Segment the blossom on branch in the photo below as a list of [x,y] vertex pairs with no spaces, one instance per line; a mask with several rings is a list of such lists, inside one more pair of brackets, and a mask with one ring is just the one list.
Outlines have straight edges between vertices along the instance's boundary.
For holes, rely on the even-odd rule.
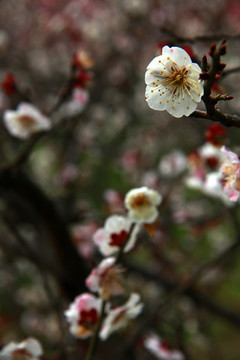
[[231,201],[237,201],[239,197],[240,187],[240,162],[239,158],[237,154],[231,151],[227,150],[225,146],[224,145],[221,149],[222,151],[226,156],[220,168],[220,173],[222,173],[224,177],[222,181],[223,183],[223,189]]
[[98,267],[93,269],[91,273],[86,280],[86,285],[90,290],[94,292],[98,292],[103,299],[107,300],[113,295],[118,295],[122,293],[123,289],[119,282],[120,278],[121,268],[115,264],[116,259],[113,257],[109,257],[103,260],[102,260]]
[[6,110],[4,113],[3,120],[6,127],[10,134],[18,138],[22,139],[26,139],[35,133],[42,131],[50,130],[51,126],[50,119],[43,115],[39,110],[29,103],[20,103],[16,111],[10,110]]
[[173,350],[168,344],[155,334],[151,334],[145,339],[144,343],[145,347],[154,355],[159,359],[164,360],[184,360],[184,356],[181,352],[177,350]]
[[106,340],[109,336],[112,333],[128,325],[129,321],[133,319],[138,316],[141,312],[143,308],[143,303],[140,302],[140,298],[139,294],[133,292],[130,296],[129,300],[122,306],[116,307],[110,310],[103,323],[103,325],[100,332],[100,337],[102,340]]
[[101,305],[102,301],[91,294],[85,293],[75,298],[74,303],[70,304],[69,308],[65,313],[67,320],[70,324],[70,331],[75,337],[80,338],[86,338],[92,335],[95,329],[98,322]]
[[3,360],[38,360],[43,353],[42,347],[38,340],[37,340],[33,338],[29,338],[24,341],[20,343],[18,343],[12,342],[5,346],[0,352],[0,359]]
[[139,228],[138,226],[135,226],[128,240],[129,233],[132,223],[129,219],[123,216],[113,215],[108,218],[105,222],[104,227],[97,230],[93,236],[93,239],[100,251],[104,256],[108,256],[113,254],[120,250],[120,249],[126,242],[126,246],[124,248],[124,252],[130,251],[135,245]]
[[145,187],[133,189],[126,194],[125,199],[125,205],[128,210],[129,217],[133,222],[142,223],[152,223],[156,220],[158,215],[158,211],[157,207],[161,202],[162,198],[160,194],[156,191]]
[[202,71],[198,64],[193,63],[186,51],[178,47],[172,47],[164,46],[162,50],[162,55],[155,57],[149,64],[145,75],[146,91],[145,95],[147,103],[152,109],[161,111],[165,110],[173,116],[177,118],[184,116],[182,115],[189,116],[197,107],[197,105],[201,100],[203,93],[203,81],[199,80],[199,76]]

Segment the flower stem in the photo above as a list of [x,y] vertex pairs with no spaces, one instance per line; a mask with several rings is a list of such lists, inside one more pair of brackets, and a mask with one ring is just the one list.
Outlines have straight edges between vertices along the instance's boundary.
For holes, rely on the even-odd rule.
[[125,248],[130,238],[135,227],[136,223],[132,223],[128,233],[128,235],[125,241],[119,251],[116,257],[116,259],[115,264],[119,262],[123,254]]
[[92,360],[97,346],[98,341],[98,337],[102,323],[104,315],[106,304],[107,303],[106,300],[103,300],[102,303],[99,320],[98,321],[96,329],[94,335],[91,340],[88,350],[85,360]]

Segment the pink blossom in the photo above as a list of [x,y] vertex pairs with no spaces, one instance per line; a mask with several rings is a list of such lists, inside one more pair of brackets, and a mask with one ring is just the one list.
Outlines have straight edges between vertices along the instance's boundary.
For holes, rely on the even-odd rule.
[[223,180],[223,187],[224,191],[228,196],[231,201],[237,201],[239,196],[240,186],[240,161],[238,155],[235,153],[227,150],[225,146],[221,147],[222,152],[226,155],[226,157],[222,164],[220,168],[220,173],[222,173],[224,177]]
[[180,351],[171,349],[168,344],[155,334],[149,334],[151,335],[147,336],[144,342],[145,347],[154,355],[159,359],[164,360],[184,360],[184,356],[183,355]]
[[128,325],[129,321],[133,319],[138,316],[141,312],[143,308],[143,304],[140,302],[140,298],[139,294],[135,293],[132,293],[129,298],[129,299],[124,305],[111,309],[105,319],[102,328],[100,332],[100,337],[102,340],[106,340],[109,336],[112,333]]
[[[115,253],[123,246],[127,239],[132,222],[127,218],[122,216],[114,215],[107,218],[105,222],[104,227],[97,230],[93,237],[94,242],[98,247],[100,251],[104,256],[108,256]],[[125,253],[129,251],[134,247],[136,240],[139,227],[136,225],[124,249]]]
[[67,320],[70,324],[70,331],[75,337],[80,338],[86,338],[92,335],[95,329],[98,322],[100,309],[101,305],[101,299],[96,298],[93,294],[85,293],[75,298],[74,303],[70,304],[69,308],[65,313]]
[[110,257],[101,261],[97,268],[94,268],[91,273],[86,280],[86,284],[89,289],[94,292],[98,292],[103,299],[107,300],[113,295],[118,295],[122,293],[123,289],[119,282],[120,274],[121,270],[118,266],[114,266],[115,262],[115,257]]
[[72,240],[81,256],[88,260],[91,259],[95,251],[95,247],[92,241],[90,240],[97,229],[97,225],[93,222],[92,222],[81,225],[77,224],[72,227],[71,230]]

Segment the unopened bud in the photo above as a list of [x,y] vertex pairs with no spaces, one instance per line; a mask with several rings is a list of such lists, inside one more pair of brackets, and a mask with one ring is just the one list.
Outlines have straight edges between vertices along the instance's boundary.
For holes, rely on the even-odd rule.
[[221,71],[226,67],[226,63],[220,63],[218,67],[219,71]]
[[205,72],[208,70],[207,56],[205,54],[202,58],[201,67],[204,73]]
[[226,54],[226,46],[224,43],[222,46],[221,44],[219,51],[219,55],[222,56]]
[[216,49],[216,44],[215,43],[210,46],[209,55],[212,56],[213,56]]

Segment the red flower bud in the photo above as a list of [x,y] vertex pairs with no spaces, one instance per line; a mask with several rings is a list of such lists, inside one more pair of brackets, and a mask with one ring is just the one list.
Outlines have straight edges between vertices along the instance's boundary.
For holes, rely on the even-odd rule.
[[7,73],[6,73],[5,77],[1,84],[3,90],[6,95],[10,96],[15,92],[17,88],[16,87],[16,80],[13,74],[9,72]]
[[216,44],[215,43],[210,46],[209,55],[212,56],[213,56],[216,49]]

